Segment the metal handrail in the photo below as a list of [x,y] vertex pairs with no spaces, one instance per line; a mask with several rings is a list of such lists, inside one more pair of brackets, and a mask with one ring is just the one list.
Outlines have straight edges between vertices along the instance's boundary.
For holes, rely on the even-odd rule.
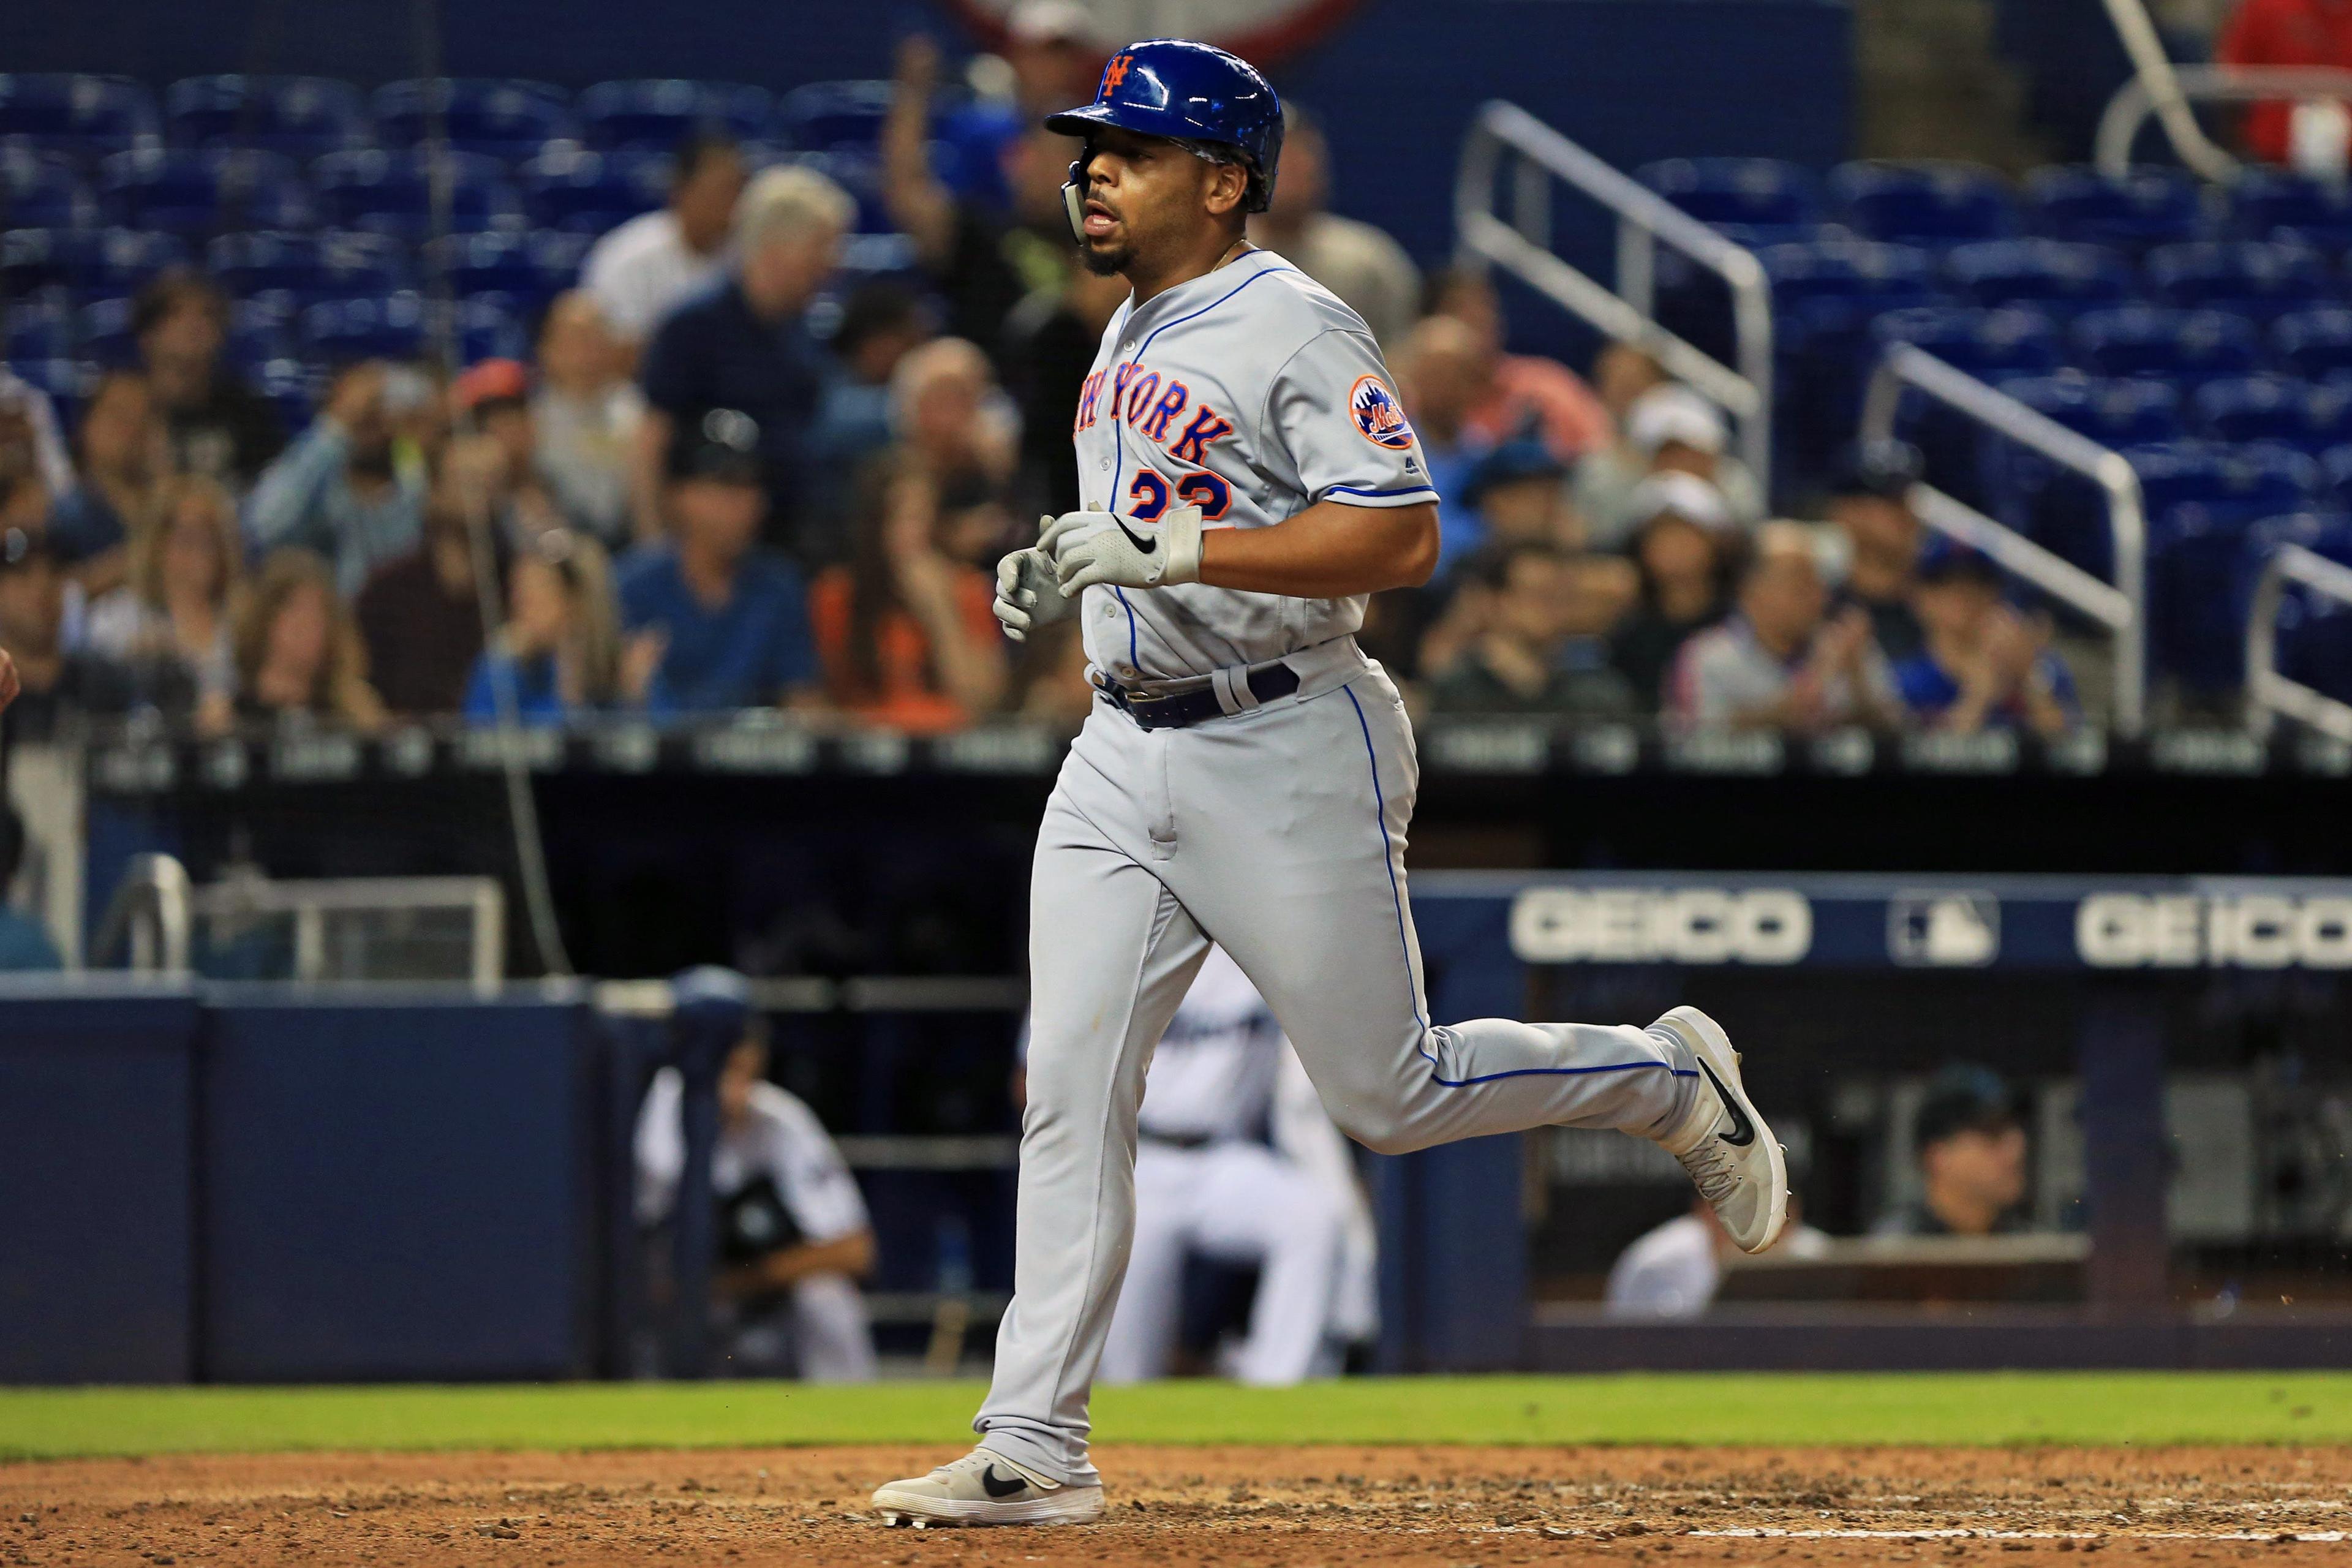
[[2347,605],[2352,605],[2352,568],[2292,542],[2282,546],[2265,562],[2250,604],[2246,648],[2247,729],[2266,739],[2283,713],[2339,741],[2352,742],[2352,706],[2276,673],[2277,623],[2286,584],[2291,581]]
[[127,948],[128,966],[134,972],[183,979],[191,973],[193,898],[188,872],[175,858],[160,852],[131,856],[107,907],[89,955],[93,963],[104,965],[118,949]]
[[[1741,458],[1769,494],[1775,340],[1769,283],[1759,259],[1512,103],[1491,100],[1476,112],[1465,141],[1455,191],[1456,243],[1465,254],[1501,267],[1602,332],[1654,354],[1666,370],[1728,410],[1738,423]],[[1738,367],[1728,366],[1657,323],[1653,310],[1655,249],[1661,240],[1723,279],[1732,293]],[[1612,291],[1552,251],[1549,176],[1566,183],[1617,216],[1618,288]],[[1506,151],[1513,153],[1512,222],[1496,213],[1496,180]]]
[[470,982],[480,992],[495,991],[505,980],[506,905],[503,887],[496,878],[457,876],[280,880],[254,877],[237,878],[193,889],[188,896],[192,912],[210,918],[291,915],[295,922],[295,979],[306,983],[322,983],[326,965],[324,916],[331,912],[465,910],[471,913]]
[[[2333,98],[2352,100],[2352,69],[2320,67],[2250,67],[2212,65],[2172,67],[2176,89],[2184,100],[2211,102],[2245,102],[2284,98]],[[2129,171],[2133,146],[2151,114],[2161,114],[2160,104],[2145,79],[2137,76],[2117,91],[2104,112],[2095,138],[2095,163],[2103,174],[2116,178]],[[2162,121],[2182,161],[2209,179],[2223,184],[2234,181],[2243,170],[2241,162],[2197,132],[2197,138],[2210,153],[2190,153],[2195,142],[2184,147],[2170,119]]]
[[2116,581],[2108,584],[1977,509],[1924,483],[1914,487],[1911,508],[1924,523],[1978,549],[2011,572],[2105,626],[2116,640],[2114,728],[2126,738],[2143,733],[2146,721],[2147,524],[2138,476],[2126,458],[1912,344],[1895,346],[1881,363],[1868,385],[1860,434],[1864,442],[1891,439],[1905,390],[1916,390],[1967,415],[1995,432],[2095,482],[2105,492]]
[[[2106,8],[2136,71],[2126,91],[2137,89],[2144,103],[2140,115],[2155,111],[2182,163],[2210,180],[2227,184],[2238,173],[2238,162],[2210,140],[2198,123],[2189,104],[2180,69],[2170,59],[2144,0],[2106,0]],[[2126,163],[2131,142],[2137,133],[2137,121],[2129,131],[2121,132],[2121,150]],[[2104,121],[2101,129],[2102,168],[2106,167],[2104,154],[2106,127]]]

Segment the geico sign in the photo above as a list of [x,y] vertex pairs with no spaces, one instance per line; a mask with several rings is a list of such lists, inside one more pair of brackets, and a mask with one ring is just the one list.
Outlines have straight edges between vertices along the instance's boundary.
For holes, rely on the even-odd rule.
[[1537,888],[1521,892],[1512,908],[1509,928],[1512,951],[1521,961],[1537,963],[1588,962],[1790,964],[1801,961],[1809,952],[1812,931],[1811,910],[1804,895],[1791,889],[1642,889]]
[[2078,952],[2084,963],[2096,967],[2193,967],[2201,965],[2276,969],[2294,965],[2330,969],[2352,968],[2352,897],[2148,895],[2116,893],[2092,896],[2079,903],[2075,921]]

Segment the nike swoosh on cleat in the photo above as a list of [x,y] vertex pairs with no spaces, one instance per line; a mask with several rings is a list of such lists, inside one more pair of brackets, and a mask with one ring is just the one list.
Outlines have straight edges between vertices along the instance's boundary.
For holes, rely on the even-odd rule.
[[1156,552],[1159,542],[1156,536],[1149,540],[1126,528],[1125,523],[1114,517],[1113,521],[1140,554],[1149,555]]
[[1718,1134],[1722,1141],[1736,1147],[1746,1147],[1754,1142],[1756,1134],[1753,1121],[1743,1110],[1738,1100],[1713,1071],[1704,1057],[1696,1057],[1698,1065],[1718,1094],[1732,1122],[1731,1130]]
[[1010,1497],[1024,1489],[1028,1484],[1025,1479],[1017,1477],[1007,1480],[999,1479],[992,1464],[984,1468],[981,1479],[983,1489],[991,1498],[1001,1499]]

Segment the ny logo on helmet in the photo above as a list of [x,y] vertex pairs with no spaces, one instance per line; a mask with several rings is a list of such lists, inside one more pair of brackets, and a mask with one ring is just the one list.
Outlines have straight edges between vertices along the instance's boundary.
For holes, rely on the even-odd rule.
[[1374,444],[1392,449],[1406,449],[1414,443],[1413,432],[1394,393],[1377,375],[1366,374],[1355,381],[1349,398],[1349,410],[1359,432]]
[[1105,70],[1097,101],[1107,101],[1114,90],[1122,84],[1128,74],[1133,58],[1131,54],[1121,54],[1111,58]]

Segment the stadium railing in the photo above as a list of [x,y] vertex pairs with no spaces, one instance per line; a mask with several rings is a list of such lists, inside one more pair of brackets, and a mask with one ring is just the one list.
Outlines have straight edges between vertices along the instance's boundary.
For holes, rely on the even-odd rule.
[[[2190,118],[2185,140],[2175,120],[2165,115],[2161,89],[2152,89],[2144,75],[2129,80],[2113,98],[2104,114],[2095,141],[2095,163],[2103,174],[2119,179],[2130,172],[2133,147],[2151,116],[2160,120],[2184,162],[2210,180],[2227,184],[2243,167],[2237,159],[2210,142]],[[2352,70],[2321,67],[2240,67],[2208,65],[2170,67],[2173,86],[2182,102],[2244,102],[2277,99],[2332,98],[2352,101]]]
[[2288,716],[2337,740],[2352,742],[2352,706],[2278,672],[2277,648],[2281,613],[2289,584],[2352,605],[2352,569],[2298,544],[2285,543],[2269,555],[2256,582],[2249,609],[2246,650],[2246,699],[2248,729],[2267,739],[2279,714]]
[[1924,482],[1913,487],[1911,508],[1925,524],[1979,550],[2013,574],[2092,618],[2111,632],[2116,647],[2113,726],[2122,736],[2136,737],[2145,731],[2147,700],[2147,522],[2139,479],[2129,461],[2026,405],[1915,346],[1896,344],[1881,362],[1868,386],[1860,435],[1864,442],[1892,439],[1905,394],[1916,392],[1963,414],[2000,437],[2017,442],[2098,485],[2105,496],[2116,582],[2107,584],[1985,513]]
[[[1646,349],[1674,374],[1728,410],[1738,422],[1741,457],[1769,493],[1771,468],[1775,350],[1770,289],[1762,267],[1754,253],[1728,240],[1514,104],[1492,100],[1479,110],[1465,138],[1455,190],[1456,241],[1465,255],[1501,267],[1608,336]],[[1738,365],[1729,366],[1658,324],[1654,308],[1656,248],[1661,240],[1722,279],[1731,292]],[[1554,178],[1574,188],[1617,216],[1618,287],[1613,291],[1564,259],[1553,248],[1549,184]],[[1508,155],[1511,217],[1499,214],[1497,182]]]

